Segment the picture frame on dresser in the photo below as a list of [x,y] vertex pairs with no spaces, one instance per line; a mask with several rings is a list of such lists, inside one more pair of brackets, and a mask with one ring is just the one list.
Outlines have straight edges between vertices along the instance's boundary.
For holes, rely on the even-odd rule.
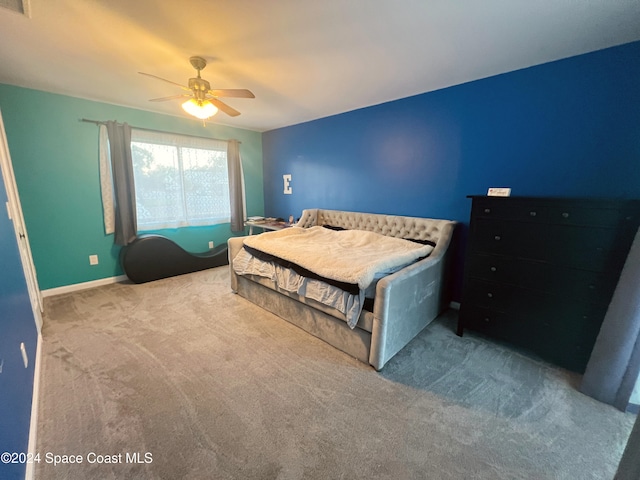
[[579,373],[584,372],[634,236],[640,224],[640,201],[615,199],[531,197],[470,195],[472,203],[461,301],[457,331],[459,336],[469,329],[521,349],[551,363]]

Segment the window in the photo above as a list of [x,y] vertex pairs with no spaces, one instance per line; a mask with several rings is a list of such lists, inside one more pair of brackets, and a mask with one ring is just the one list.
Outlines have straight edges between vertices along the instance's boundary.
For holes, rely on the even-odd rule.
[[138,230],[149,230],[224,223],[230,221],[230,203],[227,158],[227,142],[217,140],[132,129],[131,147],[135,184]]

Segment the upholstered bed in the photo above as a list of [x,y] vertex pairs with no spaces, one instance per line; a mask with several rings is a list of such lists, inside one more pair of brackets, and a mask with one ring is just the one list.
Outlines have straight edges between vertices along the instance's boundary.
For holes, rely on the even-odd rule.
[[[341,350],[379,370],[438,315],[449,303],[447,283],[452,236],[457,222],[435,219],[316,209],[303,210],[303,215],[293,228],[249,237],[235,237],[228,240],[231,283],[232,290],[252,302],[305,330]],[[351,263],[340,259],[341,251],[349,252],[361,244],[362,255],[369,256],[361,269],[341,271],[340,263]],[[296,254],[296,242],[301,243],[308,238],[318,242],[319,247]],[[354,266],[358,268],[360,260],[353,259]],[[303,263],[308,256],[309,264]]]

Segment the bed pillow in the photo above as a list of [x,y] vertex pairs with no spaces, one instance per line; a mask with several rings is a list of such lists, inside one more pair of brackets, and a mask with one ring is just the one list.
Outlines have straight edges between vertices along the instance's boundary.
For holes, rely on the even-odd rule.
[[[428,245],[434,247],[436,246],[436,242],[429,240],[422,240],[418,239],[404,238],[404,240],[406,240],[420,244],[424,245]],[[329,225],[325,224],[326,225],[321,225],[325,228],[336,231],[346,230],[346,228],[338,226]]]

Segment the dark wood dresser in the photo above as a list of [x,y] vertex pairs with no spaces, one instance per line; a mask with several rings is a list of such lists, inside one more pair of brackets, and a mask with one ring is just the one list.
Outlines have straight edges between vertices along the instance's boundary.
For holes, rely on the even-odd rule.
[[458,327],[458,335],[468,328],[525,349],[554,364],[580,373],[584,371],[636,231],[640,223],[640,200],[612,200],[548,198],[471,196],[472,206],[463,288]]

